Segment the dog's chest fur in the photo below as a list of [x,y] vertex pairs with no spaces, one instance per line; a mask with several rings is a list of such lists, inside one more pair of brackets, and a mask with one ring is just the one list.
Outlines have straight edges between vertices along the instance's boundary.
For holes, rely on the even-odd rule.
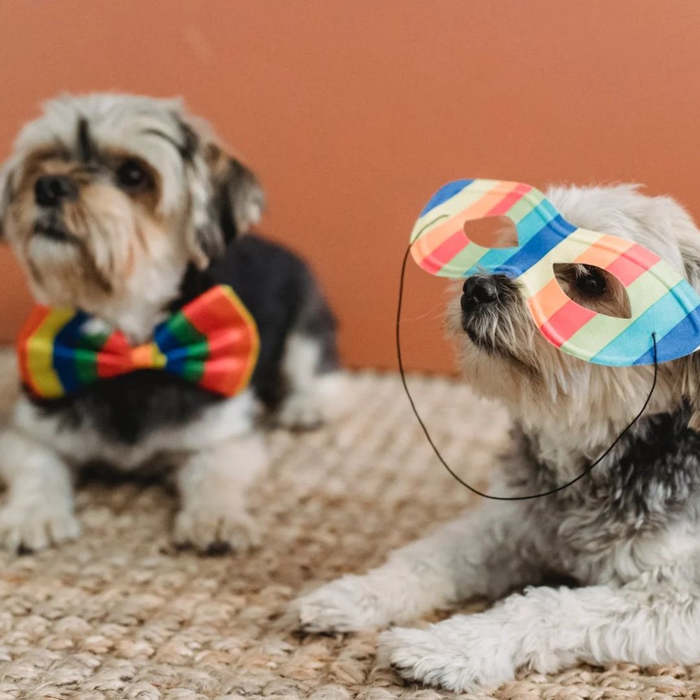
[[[68,463],[77,467],[93,461],[105,462],[121,469],[129,470],[141,467],[161,457],[167,457],[170,464],[177,455],[200,450],[250,431],[254,424],[255,402],[252,391],[248,390],[232,398],[220,400],[207,406],[199,404],[196,413],[191,406],[178,405],[178,398],[167,410],[146,401],[139,407],[136,393],[131,404],[127,399],[113,406],[106,404],[92,404],[98,413],[94,420],[84,412],[77,418],[64,411],[46,413],[24,397],[16,404],[13,416],[14,425],[62,456]],[[109,424],[109,416],[113,411],[126,406],[143,416],[150,408],[160,412],[157,419],[153,414],[143,422],[149,427],[147,431],[141,429],[128,417],[114,417],[115,423]],[[118,430],[127,430],[129,435],[137,435],[139,439],[126,441]],[[168,395],[156,392],[153,397],[154,402]]]
[[[562,492],[533,501],[528,506],[534,527],[542,529],[543,556],[548,556],[552,565],[573,574],[583,582],[623,581],[634,577],[645,551],[653,547],[656,556],[671,561],[692,550],[699,535],[700,483],[700,434],[688,427],[691,411],[687,405],[683,405],[674,412],[654,415],[643,419],[623,437],[612,453],[596,466],[591,474]],[[518,428],[516,432],[516,456],[508,462],[510,482],[515,493],[528,493],[557,486],[562,481],[546,463],[538,459],[536,438],[525,434]]]
[[72,396],[48,401],[34,402],[39,417],[55,418],[62,431],[77,432],[88,426],[107,440],[128,445],[135,445],[155,431],[174,427],[189,422],[209,408],[223,402],[223,397],[201,389],[184,380],[166,374],[162,371],[143,370],[121,377],[115,380],[98,382],[76,397]]

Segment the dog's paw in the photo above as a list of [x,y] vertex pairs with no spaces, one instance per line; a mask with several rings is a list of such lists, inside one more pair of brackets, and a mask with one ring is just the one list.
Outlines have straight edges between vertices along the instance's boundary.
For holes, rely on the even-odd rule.
[[245,552],[259,545],[261,540],[260,530],[253,519],[242,509],[234,507],[228,510],[202,506],[182,509],[176,516],[174,527],[174,540],[177,545],[194,547],[203,552],[210,553],[231,550],[238,552]]
[[381,602],[363,576],[347,575],[312,592],[294,601],[291,605],[299,628],[309,632],[350,632],[380,626],[388,623]]
[[280,426],[292,430],[310,430],[318,427],[325,422],[324,412],[321,400],[315,393],[297,391],[291,393],[284,399],[275,416],[275,422]]
[[73,513],[71,507],[52,502],[49,495],[45,504],[9,504],[0,511],[0,546],[11,551],[25,549],[36,551],[77,538],[81,530],[80,524]]
[[459,632],[441,627],[454,621],[449,620],[424,630],[403,628],[395,628],[384,633],[379,637],[378,661],[380,665],[390,666],[406,680],[458,692],[467,692],[482,688],[493,688],[514,677],[515,670],[507,652],[500,645],[492,643],[495,639],[484,639],[465,631]]

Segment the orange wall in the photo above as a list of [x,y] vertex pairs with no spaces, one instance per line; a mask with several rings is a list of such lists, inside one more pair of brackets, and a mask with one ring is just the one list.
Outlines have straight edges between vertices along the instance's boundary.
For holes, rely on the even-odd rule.
[[[0,4],[1,155],[6,153],[14,133],[42,99],[59,92],[114,89],[162,95],[184,94],[193,110],[208,117],[226,139],[253,163],[266,187],[270,204],[263,229],[305,253],[318,271],[343,324],[341,341],[344,358],[352,365],[394,365],[393,330],[398,268],[414,218],[436,186],[456,177],[480,176],[523,180],[539,186],[551,181],[603,182],[624,180],[646,183],[651,192],[670,192],[699,216],[700,4],[695,0],[363,0],[236,0],[168,1],[7,0]],[[452,366],[449,351],[438,337],[444,284],[411,267],[405,338],[409,365],[443,370]],[[9,339],[28,305],[16,268],[5,250],[0,255],[0,333]]]

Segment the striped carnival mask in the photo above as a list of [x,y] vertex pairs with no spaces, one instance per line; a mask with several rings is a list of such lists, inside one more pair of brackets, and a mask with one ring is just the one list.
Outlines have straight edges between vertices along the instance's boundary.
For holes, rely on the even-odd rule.
[[[463,278],[479,272],[504,275],[518,281],[525,296],[529,311],[542,335],[561,350],[584,360],[602,365],[621,366],[652,364],[654,360],[652,333],[656,338],[657,362],[669,361],[693,353],[700,345],[700,297],[678,271],[645,247],[618,237],[577,227],[567,222],[540,191],[524,183],[479,179],[466,179],[449,183],[436,192],[420,214],[411,234],[411,254],[420,267],[434,275],[453,278]],[[631,311],[629,318],[614,317],[585,308],[567,296],[555,277],[553,266],[558,263],[590,265],[605,269],[625,287]],[[471,241],[463,229],[467,222],[493,216],[506,216],[514,223],[518,236],[518,246],[506,248],[488,248]]]
[[29,392],[38,398],[53,399],[72,394],[97,381],[141,370],[162,370],[187,380],[209,391],[231,397],[247,386],[257,361],[259,346],[259,337],[256,323],[242,302],[229,286],[219,285],[208,290],[155,328],[153,342],[131,347],[122,331],[102,332],[95,330],[94,318],[81,311],[36,306],[18,337],[17,350],[22,381]]

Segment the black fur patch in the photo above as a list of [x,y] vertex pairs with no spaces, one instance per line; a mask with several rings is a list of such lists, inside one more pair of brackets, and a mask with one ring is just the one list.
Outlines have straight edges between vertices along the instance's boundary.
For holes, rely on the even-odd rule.
[[89,126],[88,121],[84,118],[80,118],[78,122],[77,133],[77,143],[79,160],[85,163],[92,161],[96,156],[96,150],[89,133]]
[[180,152],[183,160],[188,161],[192,160],[199,146],[199,138],[196,132],[185,122],[178,118],[178,123],[182,133],[183,140]]
[[[284,397],[285,387],[280,365],[287,337],[293,329],[318,339],[322,347],[322,371],[337,367],[335,321],[306,264],[298,257],[283,247],[250,234],[234,241],[223,256],[203,272],[189,266],[182,282],[181,295],[169,307],[173,312],[214,285],[222,283],[232,285],[258,323],[261,341],[260,356],[251,381],[255,394],[272,409]],[[57,415],[68,429],[92,424],[106,439],[132,445],[157,429],[188,423],[207,407],[222,400],[219,396],[162,371],[145,370],[95,383],[78,394],[50,401],[31,398],[46,414]]]
[[217,395],[203,390],[190,383],[161,371],[145,370],[97,382],[77,394],[51,400],[39,399],[27,394],[34,404],[47,415],[59,416],[61,427],[74,430],[90,425],[94,427],[104,439],[129,445],[133,445],[157,429],[174,426],[189,421],[205,408],[221,400]]
[[[700,433],[688,427],[692,411],[688,403],[684,401],[675,412],[654,415],[640,419],[637,425],[624,436],[611,454],[595,467],[592,473],[573,486],[553,496],[541,499],[545,509],[569,508],[583,505],[602,522],[635,522],[635,527],[654,526],[676,512],[685,512],[689,501],[700,496]],[[537,440],[516,429],[517,451],[520,456],[511,484],[515,493],[529,493],[554,487],[564,479],[549,466],[537,459]],[[526,473],[522,471],[522,463],[527,464]],[[583,462],[579,469],[586,468]]]
[[[13,171],[9,171],[6,175],[4,185],[0,194],[0,211],[4,211],[9,204],[12,198],[13,182],[14,175]],[[2,238],[4,234],[3,220],[0,216],[0,238]]]
[[190,145],[186,140],[181,143],[178,142],[167,134],[159,129],[146,129],[143,133],[155,136],[166,141],[179,153],[181,158],[186,162],[191,161],[195,151],[190,151]]
[[339,366],[335,337],[336,322],[309,269],[300,258],[285,248],[255,235],[246,235],[235,240],[228,247],[225,254],[214,262],[204,274],[189,266],[183,284],[183,295],[186,300],[192,299],[212,285],[223,283],[231,285],[257,321],[261,340],[260,356],[252,378],[252,384],[258,395],[271,409],[284,397],[285,389],[280,365],[287,337],[292,329],[318,339],[322,349],[322,372]]
[[233,205],[233,193],[236,188],[240,187],[245,169],[234,160],[230,160],[226,173],[216,184],[216,188],[211,203],[213,219],[217,221],[226,245],[239,234],[235,219]]
[[692,412],[689,404],[685,403],[674,413],[654,415],[644,420],[638,430],[623,439],[622,446],[623,453],[614,463],[607,474],[613,495],[610,504],[611,515],[622,512],[646,516],[655,511],[672,511],[684,507],[690,497],[695,497],[700,487],[700,433],[688,427]]

